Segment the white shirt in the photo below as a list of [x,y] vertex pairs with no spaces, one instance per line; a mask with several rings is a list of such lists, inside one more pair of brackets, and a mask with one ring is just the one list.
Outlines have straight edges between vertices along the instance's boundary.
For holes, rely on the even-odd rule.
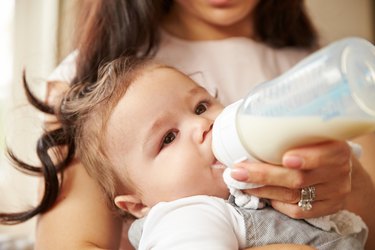
[[140,241],[139,250],[151,249],[156,250],[163,250],[172,249],[176,250],[207,249],[205,250],[213,249],[217,250],[240,249],[245,247],[245,227],[244,220],[239,212],[236,211],[234,207],[220,198],[204,196],[194,196],[176,200],[171,202],[160,202],[151,209],[144,223],[142,236],[142,240]]
[[130,230],[132,243],[138,250],[170,250],[211,249],[216,250],[239,249],[270,244],[289,243],[307,244],[320,249],[362,249],[366,241],[368,230],[361,218],[347,211],[342,211],[323,218],[315,219],[315,223],[311,224],[311,219],[308,221],[292,219],[268,207],[260,210],[238,208],[221,198],[199,195],[168,202],[161,202],[151,208],[147,216],[131,226]]

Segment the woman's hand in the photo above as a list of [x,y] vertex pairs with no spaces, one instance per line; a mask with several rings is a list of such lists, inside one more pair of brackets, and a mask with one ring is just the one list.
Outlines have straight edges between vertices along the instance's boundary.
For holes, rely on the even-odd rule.
[[[309,218],[327,215],[336,212],[344,207],[346,198],[351,193],[351,150],[346,142],[327,142],[320,144],[302,147],[286,152],[283,157],[283,166],[276,166],[264,163],[250,163],[244,162],[237,164],[235,169],[232,172],[232,177],[237,180],[252,183],[262,184],[267,186],[254,189],[245,190],[246,193],[260,197],[270,199],[273,207],[277,210],[293,218]],[[315,200],[312,204],[312,209],[308,211],[304,211],[297,205],[301,197],[301,188],[309,186],[314,186],[316,195]]]

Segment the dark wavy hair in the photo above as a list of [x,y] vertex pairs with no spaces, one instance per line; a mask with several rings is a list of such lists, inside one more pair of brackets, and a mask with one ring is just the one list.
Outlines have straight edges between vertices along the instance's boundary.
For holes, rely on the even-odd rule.
[[0,221],[4,224],[12,224],[21,222],[39,213],[45,212],[56,200],[58,192],[52,192],[59,189],[58,173],[70,164],[76,154],[90,176],[96,180],[107,198],[108,207],[127,219],[130,215],[117,208],[114,203],[114,197],[135,186],[128,178],[122,182],[114,171],[114,167],[107,155],[105,140],[107,124],[113,109],[132,83],[144,72],[151,69],[164,66],[157,64],[150,60],[133,57],[121,57],[101,67],[98,74],[98,80],[93,84],[80,83],[73,85],[63,93],[55,108],[49,107],[35,97],[29,88],[25,75],[23,79],[24,88],[29,102],[40,111],[44,113],[55,113],[60,127],[56,129],[44,132],[37,142],[37,154],[42,166],[33,166],[26,163],[16,156],[10,148],[7,149],[8,156],[16,167],[25,172],[44,176],[45,182],[45,191],[42,201],[36,207],[24,212],[14,213],[0,213]]
[[[81,86],[82,90],[90,92],[90,88],[98,81],[99,67],[121,57],[126,58],[137,58],[142,59],[152,57],[157,50],[159,43],[159,26],[164,17],[173,7],[173,0],[98,0],[84,2],[79,15],[81,19],[78,26],[76,47],[79,52],[76,62],[76,74],[71,83],[73,89],[75,85]],[[8,152],[9,156],[16,166],[22,171],[43,176],[45,185],[42,198],[36,207],[24,212],[14,213],[0,213],[0,224],[12,224],[25,221],[38,214],[45,212],[54,205],[61,189],[61,181],[58,176],[72,161],[76,153],[76,144],[73,137],[75,132],[71,123],[71,117],[67,120],[62,114],[61,107],[51,107],[35,98],[27,86],[25,75],[23,81],[28,99],[31,104],[43,112],[58,116],[62,124],[60,128],[46,132],[37,142],[37,154],[42,164],[40,167],[32,166],[18,159],[9,148]],[[306,12],[303,0],[260,0],[254,11],[254,23],[255,39],[275,48],[292,47],[311,49],[317,47],[317,34]],[[65,148],[56,164],[48,152],[57,148]]]

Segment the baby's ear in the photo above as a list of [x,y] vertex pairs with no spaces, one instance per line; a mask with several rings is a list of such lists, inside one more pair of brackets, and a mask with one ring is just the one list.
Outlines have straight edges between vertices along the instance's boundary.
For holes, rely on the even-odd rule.
[[129,213],[138,218],[141,218],[145,216],[148,212],[150,208],[143,204],[142,202],[137,196],[133,195],[120,195],[115,197],[114,201],[117,207]]

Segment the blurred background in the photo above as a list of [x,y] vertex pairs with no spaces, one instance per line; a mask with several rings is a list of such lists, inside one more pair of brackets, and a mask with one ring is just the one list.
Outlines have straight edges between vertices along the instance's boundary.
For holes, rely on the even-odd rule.
[[[0,0],[0,148],[3,152],[5,142],[12,147],[17,149],[23,159],[35,162],[34,147],[35,141],[41,131],[41,116],[27,105],[20,82],[22,69],[26,68],[29,81],[36,83],[32,90],[39,95],[43,96],[44,87],[43,83],[54,68],[63,58],[73,50],[72,45],[74,31],[75,19],[78,10],[84,1],[96,1],[94,0]],[[347,36],[359,36],[375,43],[375,0],[306,0],[306,6],[320,34],[320,40],[322,45]],[[0,163],[0,211],[7,211],[22,210],[36,202],[37,178],[25,176],[10,167],[8,161],[1,154]],[[25,244],[33,239],[35,219],[21,225],[13,226],[0,226],[0,248],[3,249],[1,243],[10,237],[27,239]]]

